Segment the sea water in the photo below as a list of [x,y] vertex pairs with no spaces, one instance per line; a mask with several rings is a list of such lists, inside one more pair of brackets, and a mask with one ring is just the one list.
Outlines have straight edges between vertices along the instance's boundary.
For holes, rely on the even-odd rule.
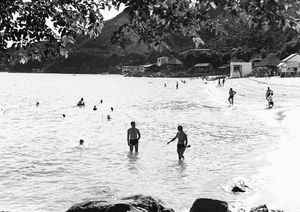
[[[188,211],[196,198],[212,198],[225,201],[233,205],[237,203],[246,204],[245,200],[251,200],[271,179],[267,177],[272,166],[270,153],[279,150],[281,133],[253,114],[250,109],[220,104],[212,99],[206,92],[206,84],[200,79],[185,79],[187,83],[181,83],[181,79],[155,78],[130,78],[114,75],[83,75],[0,73],[0,81],[0,131],[0,210],[14,211],[49,212],[65,211],[76,203],[89,200],[113,200],[136,194],[152,195],[159,198],[176,211]],[[178,125],[182,125],[191,147],[186,150],[184,160],[179,162],[176,151],[176,142],[166,145],[168,141],[176,135]],[[126,137],[131,121],[135,121],[141,135],[138,154],[129,152]],[[238,182],[248,185],[247,192],[240,194],[232,194],[231,187]],[[83,97],[86,107],[76,107],[77,102]],[[79,147],[79,139],[84,139],[84,145]],[[176,81],[180,82],[177,90]],[[107,115],[112,116],[109,121]],[[98,108],[95,112],[93,106]]]

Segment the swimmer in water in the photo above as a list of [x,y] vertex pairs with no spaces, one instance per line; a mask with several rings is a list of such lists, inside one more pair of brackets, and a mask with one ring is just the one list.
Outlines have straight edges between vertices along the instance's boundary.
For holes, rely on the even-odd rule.
[[84,140],[82,139],[80,139],[79,144],[81,147],[84,143]]
[[77,104],[77,106],[85,106],[84,99],[82,97],[81,99]]

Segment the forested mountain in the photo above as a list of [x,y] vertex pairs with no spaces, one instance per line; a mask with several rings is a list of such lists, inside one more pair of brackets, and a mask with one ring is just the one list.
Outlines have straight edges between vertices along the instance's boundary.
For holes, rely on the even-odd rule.
[[184,51],[195,48],[192,38],[181,34],[172,34],[165,37],[164,42],[167,44],[158,49],[139,41],[138,36],[129,32],[125,37],[125,45],[120,46],[111,43],[111,38],[114,32],[121,26],[128,22],[129,20],[127,11],[124,11],[114,18],[105,22],[102,33],[99,37],[92,39],[82,36],[77,36],[75,44],[69,44],[68,48],[69,54],[68,58],[61,57],[42,61],[43,62],[28,62],[26,65],[18,64],[8,67],[13,71],[30,71],[34,68],[43,69],[44,72],[67,73],[101,73],[108,72],[113,73],[123,65],[136,65],[156,62],[156,58],[160,56],[169,56],[178,58],[184,62],[186,70],[195,64],[201,62],[207,62],[212,63],[215,68],[227,62],[230,58],[234,57],[239,49],[245,45],[252,49],[253,55],[262,53],[262,58],[268,53],[274,53],[281,59],[292,53],[298,52],[300,47],[299,36],[298,32],[294,29],[288,28],[284,30],[280,30],[275,26],[271,27],[267,32],[260,28],[250,27],[244,23],[238,22],[230,17],[224,17],[224,28],[227,33],[218,34],[214,31],[203,31],[199,33],[205,44],[200,44],[199,48],[211,49],[207,52],[188,54],[180,54]]

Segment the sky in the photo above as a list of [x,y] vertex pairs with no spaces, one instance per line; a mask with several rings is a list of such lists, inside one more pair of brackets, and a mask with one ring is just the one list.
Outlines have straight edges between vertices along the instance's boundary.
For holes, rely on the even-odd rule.
[[116,10],[112,8],[109,12],[106,8],[106,10],[101,10],[102,15],[104,16],[104,20],[108,20],[113,18],[117,15],[124,10],[125,7],[123,6],[125,5],[121,5],[119,9],[120,10]]

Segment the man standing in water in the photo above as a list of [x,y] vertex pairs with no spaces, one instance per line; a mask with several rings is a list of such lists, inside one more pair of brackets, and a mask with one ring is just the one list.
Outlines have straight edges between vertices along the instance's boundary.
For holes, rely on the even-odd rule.
[[178,138],[177,151],[179,159],[180,161],[183,157],[184,160],[184,158],[183,154],[186,148],[188,143],[188,139],[186,134],[183,132],[183,128],[182,126],[178,126],[178,131],[175,137],[168,142],[167,143],[168,145],[171,141],[172,142],[177,138]]
[[141,136],[139,131],[136,127],[135,129],[135,122],[131,122],[131,126],[132,126],[129,130],[128,128],[127,135],[127,141],[130,148],[130,152],[134,151],[133,150],[133,147],[135,147],[135,152],[138,152],[138,142]]

